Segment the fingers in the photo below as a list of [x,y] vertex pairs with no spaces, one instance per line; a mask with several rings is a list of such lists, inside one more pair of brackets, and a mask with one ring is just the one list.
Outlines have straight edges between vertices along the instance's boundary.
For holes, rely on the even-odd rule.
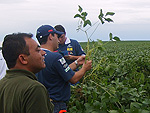
[[89,62],[87,59],[86,64],[84,64],[85,68],[87,71],[91,69],[92,67],[92,61],[90,60]]

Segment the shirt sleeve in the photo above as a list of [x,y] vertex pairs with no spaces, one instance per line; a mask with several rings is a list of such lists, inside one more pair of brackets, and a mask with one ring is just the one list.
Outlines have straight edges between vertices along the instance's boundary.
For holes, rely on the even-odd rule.
[[76,49],[77,56],[85,55],[85,53],[79,43],[79,42],[76,41],[75,47]]
[[64,56],[63,58],[60,54],[56,59],[54,64],[53,65],[54,67],[62,78],[66,81],[68,81],[72,78],[75,73],[69,66],[64,58]]
[[50,101],[49,96],[48,98],[48,93],[46,89],[43,85],[34,85],[32,88],[28,89],[29,90],[25,93],[24,98],[24,106],[26,111],[23,113],[53,113],[53,105]]

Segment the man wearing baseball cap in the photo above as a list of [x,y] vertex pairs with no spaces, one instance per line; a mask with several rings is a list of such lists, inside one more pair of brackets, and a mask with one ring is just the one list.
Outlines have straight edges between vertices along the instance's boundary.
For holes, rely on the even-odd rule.
[[[65,110],[67,109],[66,102],[69,101],[70,97],[70,83],[76,84],[75,83],[78,81],[84,76],[85,72],[91,69],[92,67],[92,61],[88,61],[85,63],[84,64],[85,58],[85,56],[82,56],[76,60],[76,61],[69,65],[67,64],[65,59],[59,53],[55,52],[54,52],[58,47],[59,42],[58,37],[58,35],[62,35],[63,33],[56,30],[51,26],[49,25],[41,25],[37,30],[36,38],[37,38],[40,44],[42,49],[46,52],[45,60],[46,68],[42,69],[39,73],[36,74],[38,79],[47,89],[48,90],[50,99],[54,105],[54,113],[59,113],[60,110]],[[83,64],[82,68],[78,71],[76,72],[72,71],[74,70],[80,65],[81,65]]]

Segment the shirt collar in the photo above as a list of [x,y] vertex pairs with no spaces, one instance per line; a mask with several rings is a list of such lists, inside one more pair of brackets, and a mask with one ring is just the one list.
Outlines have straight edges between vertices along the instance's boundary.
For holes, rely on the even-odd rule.
[[70,39],[66,37],[65,45],[66,44],[67,44],[71,43]]
[[38,80],[37,79],[34,73],[31,72],[23,69],[8,69],[10,70],[6,70],[6,76],[12,76],[12,77],[16,75],[19,76],[26,76],[34,80]]

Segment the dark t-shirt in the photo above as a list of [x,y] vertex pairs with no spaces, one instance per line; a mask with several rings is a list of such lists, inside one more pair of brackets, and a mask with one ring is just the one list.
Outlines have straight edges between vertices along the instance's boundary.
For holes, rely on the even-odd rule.
[[75,73],[69,66],[66,62],[66,60],[58,53],[48,51],[50,50],[43,49],[46,53],[45,60],[46,68],[43,69],[38,73],[36,75],[38,79],[38,81],[42,83],[47,89],[49,93],[49,95],[52,100],[61,101],[69,101],[70,97],[70,86],[69,81],[73,76]]

